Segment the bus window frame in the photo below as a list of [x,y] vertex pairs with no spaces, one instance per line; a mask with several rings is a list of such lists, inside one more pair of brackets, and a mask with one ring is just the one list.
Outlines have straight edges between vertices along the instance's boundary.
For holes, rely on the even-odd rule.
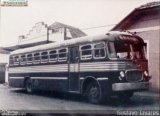
[[[109,46],[109,42],[113,42],[114,44],[114,41],[107,41],[106,46],[107,44],[107,54],[109,59],[112,60],[121,60],[121,59],[117,57],[118,58],[114,58],[110,57]],[[132,57],[134,58],[130,57],[132,58],[128,59],[122,59],[125,60],[134,60],[136,58]],[[131,52],[131,57],[133,55],[132,50]],[[146,59],[145,56],[141,56],[145,58],[142,59]]]
[[[80,59],[83,61],[87,60],[91,60],[93,57],[93,44],[83,44],[84,45],[80,45],[79,49],[80,55]],[[87,50],[91,50],[91,54],[90,55],[82,55],[82,52],[86,50],[82,50],[82,47],[87,46],[91,45],[89,46],[91,46],[91,49],[85,49]],[[85,56],[85,58],[83,57]]]
[[[26,55],[27,54],[23,54],[21,55],[20,56],[20,65],[25,65],[27,60]],[[24,59],[26,60],[22,60],[22,57],[22,56],[26,56],[23,58]]]
[[[39,64],[41,61],[41,53],[40,52],[37,52],[33,53],[33,57],[32,55],[33,59],[32,57],[33,64]],[[36,54],[40,54],[37,56],[36,55],[36,59],[38,56],[38,60],[35,59],[35,55]]]
[[[13,62],[14,60],[13,64],[14,66],[18,66],[20,64],[20,60],[19,55],[15,55],[14,57],[13,55]],[[17,61],[15,61],[15,58],[18,57]]]
[[[27,58],[27,64],[32,64],[33,63],[33,53],[29,53],[25,56],[27,56],[26,58]],[[31,58],[32,60],[28,60],[28,58]],[[30,54],[31,56],[32,57],[28,57]]]
[[[58,58],[58,62],[66,62],[68,59],[68,48],[66,47],[64,48],[60,48],[57,50],[58,54],[57,52]],[[66,52],[63,52],[60,54],[64,54],[65,53],[66,55],[66,57],[60,58],[59,55],[60,57],[59,51],[64,49],[65,49],[66,49]]]
[[[49,59],[49,62],[57,62],[58,60],[58,58],[57,49],[52,49],[54,50],[49,50],[48,53],[49,57],[48,55]],[[53,51],[57,51],[56,52],[55,54],[51,54],[49,53]],[[51,55],[56,55],[56,58],[51,58]]]
[[[49,52],[47,51],[42,51],[41,54],[41,58],[40,56],[41,63],[47,63],[49,60]],[[47,54],[43,56],[47,56],[47,59],[43,59],[42,57],[43,57],[42,53],[47,53]]]
[[[107,55],[106,51],[107,53],[106,46],[105,42],[96,42],[98,43],[94,43],[93,46],[93,58],[97,60],[98,59],[105,59]],[[96,57],[95,54],[95,50],[97,50],[95,47],[95,45],[99,45],[97,44],[103,44],[105,46],[103,47],[104,53],[104,57]],[[103,49],[101,48],[99,49],[98,50],[99,50]]]
[[107,55],[110,61],[111,60],[118,60],[120,58],[114,58],[110,57],[109,46],[109,42],[113,42],[114,44],[114,41],[107,41],[106,43]]

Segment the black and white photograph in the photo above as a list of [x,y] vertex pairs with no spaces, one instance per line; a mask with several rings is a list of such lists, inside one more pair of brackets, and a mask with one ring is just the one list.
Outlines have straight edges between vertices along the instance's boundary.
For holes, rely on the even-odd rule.
[[160,116],[160,0],[0,0],[0,115],[5,116],[5,115],[42,116],[101,116]]

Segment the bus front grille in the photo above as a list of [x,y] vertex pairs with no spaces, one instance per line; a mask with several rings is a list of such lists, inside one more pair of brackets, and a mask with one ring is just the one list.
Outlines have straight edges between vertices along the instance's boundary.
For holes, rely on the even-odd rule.
[[134,82],[141,81],[143,79],[142,72],[137,70],[129,70],[131,71],[127,71],[126,74],[126,80],[130,82]]

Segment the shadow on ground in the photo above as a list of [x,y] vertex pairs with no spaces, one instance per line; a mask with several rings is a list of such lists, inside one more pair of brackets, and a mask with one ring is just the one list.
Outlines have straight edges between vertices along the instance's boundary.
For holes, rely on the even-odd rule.
[[[142,107],[148,105],[156,104],[160,104],[160,102],[157,98],[150,96],[137,95],[135,94],[131,99],[127,100],[122,98],[122,99],[117,98],[119,97],[113,97],[108,100],[107,100],[102,104],[99,105],[114,107],[135,107],[140,106]],[[19,90],[11,90],[11,92],[14,92],[24,94],[30,95],[39,96],[50,98],[58,99],[68,101],[73,101],[86,103],[88,102],[82,95],[76,94],[56,92],[44,91],[36,91],[32,94],[29,94],[25,92],[26,91],[21,89]]]

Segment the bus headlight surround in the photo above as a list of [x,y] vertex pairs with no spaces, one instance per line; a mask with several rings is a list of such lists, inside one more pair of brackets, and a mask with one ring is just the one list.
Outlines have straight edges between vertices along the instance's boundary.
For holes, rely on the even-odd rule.
[[123,79],[125,76],[125,72],[124,71],[120,71],[120,73],[119,80],[123,80]]
[[147,71],[144,71],[144,74],[147,78],[149,75]]
[[145,70],[143,73],[144,77],[145,80],[148,81],[152,78],[151,77],[148,72],[148,71]]

